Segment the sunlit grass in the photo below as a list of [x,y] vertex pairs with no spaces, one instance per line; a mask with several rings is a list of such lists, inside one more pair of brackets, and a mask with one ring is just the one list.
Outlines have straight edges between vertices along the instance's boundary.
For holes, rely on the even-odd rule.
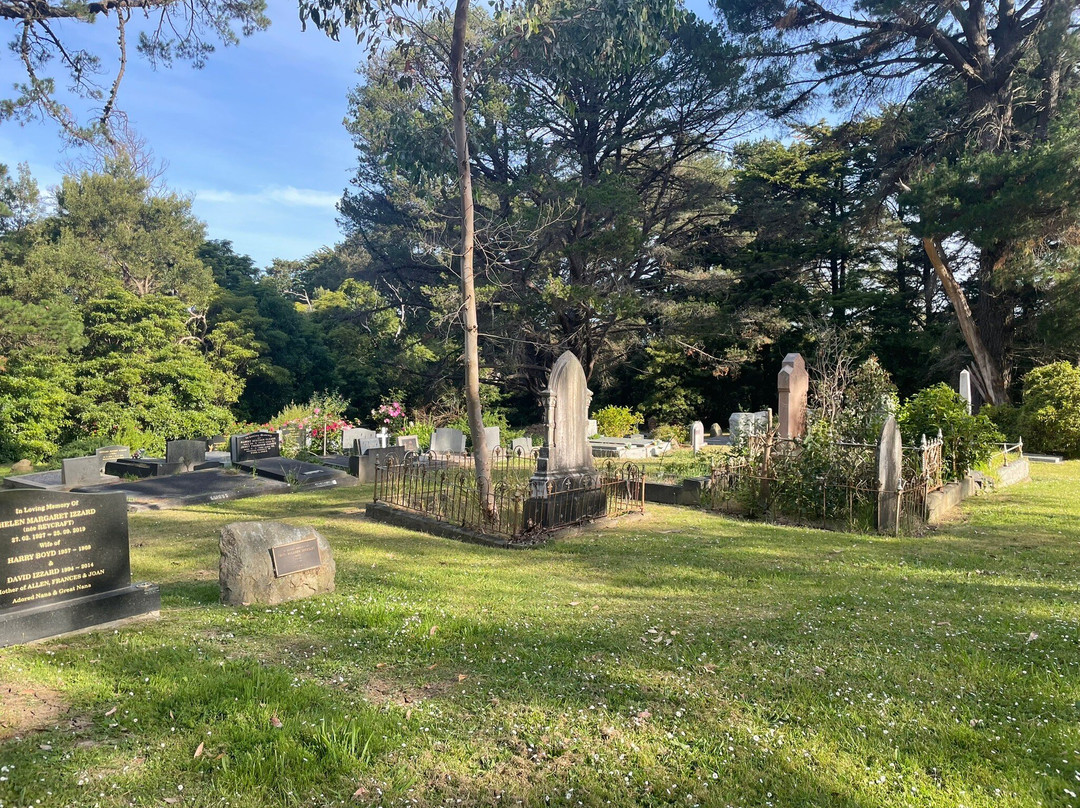
[[[736,521],[694,510],[649,506],[648,514],[527,551],[494,551],[369,522],[360,514],[371,488],[301,493],[131,516],[134,577],[162,584],[161,621],[0,651],[1,719],[19,733],[0,744],[2,807],[34,805],[371,805],[1048,806],[1080,805],[1080,651],[1080,464],[1035,467],[1035,482],[969,502],[966,520],[918,539],[856,535]],[[331,541],[338,567],[335,595],[274,607],[229,608],[218,605],[217,540],[220,525],[253,518],[314,525]]]

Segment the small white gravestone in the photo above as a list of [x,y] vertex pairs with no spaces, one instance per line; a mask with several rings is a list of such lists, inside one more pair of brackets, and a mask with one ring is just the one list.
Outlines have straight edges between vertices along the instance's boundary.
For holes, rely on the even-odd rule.
[[961,371],[959,381],[959,393],[966,403],[966,408],[969,415],[972,413],[972,403],[973,399],[972,394],[971,375],[969,370],[965,369]]
[[690,441],[692,452],[697,453],[702,449],[705,443],[704,424],[700,421],[694,421],[690,428]]

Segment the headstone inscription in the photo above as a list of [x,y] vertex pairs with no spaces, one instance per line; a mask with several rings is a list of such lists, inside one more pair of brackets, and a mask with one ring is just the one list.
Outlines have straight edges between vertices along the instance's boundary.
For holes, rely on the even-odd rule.
[[690,428],[690,439],[691,449],[695,454],[701,450],[705,444],[705,432],[703,423],[700,421],[694,421]]
[[0,646],[23,643],[160,611],[160,596],[156,584],[131,584],[126,497],[121,493],[81,494],[28,490],[0,491]]
[[104,473],[106,463],[114,460],[132,458],[131,451],[128,446],[116,445],[97,448],[95,454],[99,461],[99,469],[101,473]]
[[877,520],[879,532],[897,532],[899,521],[899,491],[902,478],[902,465],[903,461],[901,435],[894,416],[889,416],[883,427],[880,437],[877,456],[878,470],[878,499]]
[[257,460],[267,458],[280,457],[280,449],[278,433],[270,431],[260,431],[231,437],[230,444],[231,461],[234,463]]
[[460,430],[452,428],[438,428],[433,431],[430,450],[439,453],[451,453],[460,454],[465,452],[465,434]]
[[779,436],[784,439],[793,439],[802,437],[805,433],[809,377],[803,357],[798,353],[790,353],[784,357],[778,377],[778,404]]
[[959,381],[959,393],[966,403],[967,414],[971,415],[973,407],[972,405],[973,399],[972,392],[971,375],[969,370],[965,369],[961,371]]

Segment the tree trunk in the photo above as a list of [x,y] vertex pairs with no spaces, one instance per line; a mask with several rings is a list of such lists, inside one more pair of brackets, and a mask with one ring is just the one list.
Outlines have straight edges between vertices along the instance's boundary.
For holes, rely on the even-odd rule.
[[486,516],[493,517],[496,511],[491,478],[490,456],[484,431],[480,398],[478,323],[473,270],[474,248],[474,216],[469,149],[467,139],[464,76],[464,56],[469,0],[457,0],[455,12],[450,57],[450,66],[452,77],[454,143],[459,177],[461,206],[460,281],[464,332],[465,394],[474,455],[478,496]]
[[996,405],[1008,403],[1008,397],[1005,387],[1002,373],[983,340],[966,298],[947,263],[939,242],[931,238],[923,238],[924,248],[948,298],[952,304],[967,346],[973,357],[976,380],[987,402]]

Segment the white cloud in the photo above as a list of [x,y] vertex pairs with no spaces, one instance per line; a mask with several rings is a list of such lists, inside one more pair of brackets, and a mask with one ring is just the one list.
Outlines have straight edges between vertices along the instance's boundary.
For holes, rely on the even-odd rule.
[[304,189],[291,186],[268,186],[257,192],[247,193],[239,193],[231,191],[211,189],[198,190],[194,193],[197,201],[210,204],[277,205],[288,207],[299,207],[322,208],[333,211],[341,195],[312,189]]

